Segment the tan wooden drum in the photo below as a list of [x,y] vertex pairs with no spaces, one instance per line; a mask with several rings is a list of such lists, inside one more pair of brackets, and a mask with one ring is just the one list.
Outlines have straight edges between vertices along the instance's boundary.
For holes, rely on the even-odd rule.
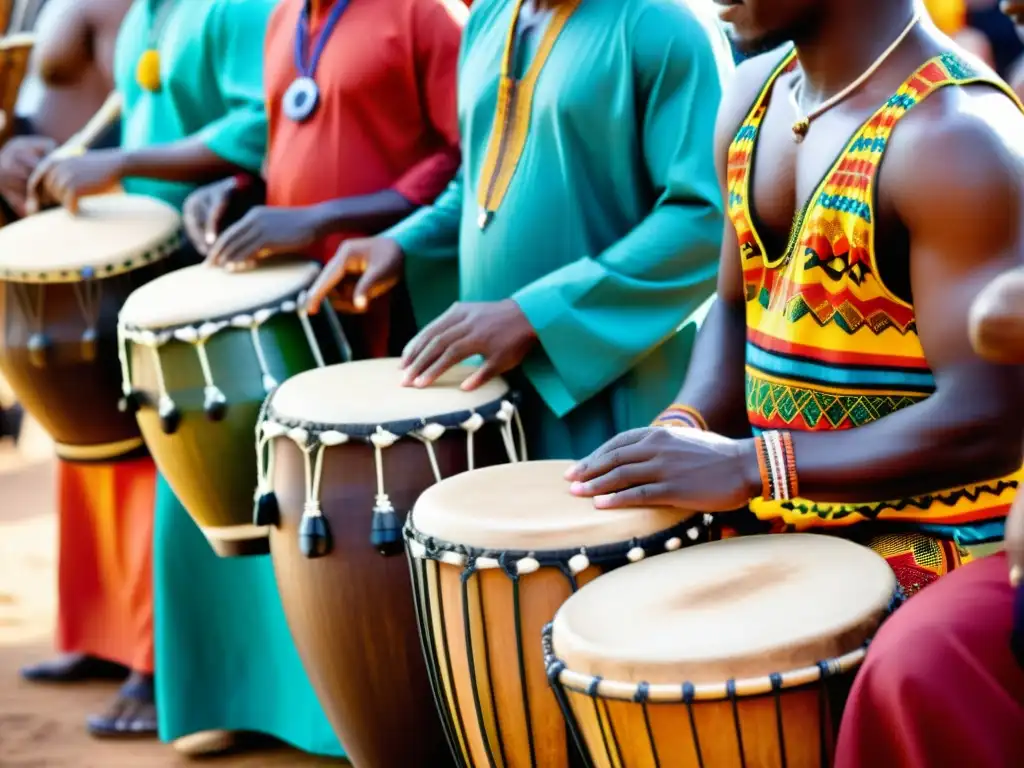
[[149,197],[118,194],[83,198],[77,217],[60,208],[47,211],[0,228],[0,369],[21,402],[55,440],[59,457],[69,460],[112,460],[143,450],[143,442],[133,414],[121,411],[121,369],[118,362],[117,315],[124,301],[136,288],[184,263],[186,256],[179,215],[173,207]]
[[424,490],[440,480],[476,467],[515,460],[523,449],[516,408],[507,384],[497,379],[471,393],[458,387],[472,369],[459,365],[426,390],[403,388],[398,359],[353,362],[300,374],[286,382],[270,397],[261,431],[260,453],[267,455],[262,475],[264,495],[276,499],[281,523],[271,530],[271,553],[286,616],[301,657],[328,716],[353,764],[365,768],[444,768],[451,760],[440,719],[432,703],[425,662],[420,648],[408,565],[404,557],[381,556],[403,553],[401,530],[408,510]]
[[661,556],[598,578],[567,600],[544,635],[547,671],[574,732],[587,751],[589,765],[601,768],[745,768],[806,768],[832,765],[835,732],[853,671],[860,665],[872,636],[900,598],[897,582],[887,562],[871,550],[839,538],[806,534],[787,534],[728,539]]
[[577,761],[557,701],[547,683],[540,642],[541,631],[572,592],[607,570],[694,543],[707,534],[699,517],[672,509],[597,510],[590,500],[571,496],[563,476],[571,461],[542,461],[492,467],[450,478],[427,490],[417,502],[406,531],[424,648],[437,703],[441,709],[452,748],[460,766],[518,768],[562,768]]
[[[35,35],[28,33],[10,34],[0,40],[0,116],[0,146],[15,134],[16,123],[15,110],[22,85],[28,73],[31,56],[35,42]],[[0,2],[0,29],[6,29],[11,17],[10,3]]]
[[138,406],[138,423],[159,469],[219,556],[268,554],[269,521],[253,519],[253,499],[257,484],[257,458],[253,451],[253,438],[262,403],[278,383],[298,373],[344,359],[346,346],[336,316],[329,306],[312,318],[304,310],[303,295],[321,269],[310,261],[273,261],[253,271],[230,272],[203,264],[181,269],[145,285],[129,297],[120,314],[122,376],[125,399]]

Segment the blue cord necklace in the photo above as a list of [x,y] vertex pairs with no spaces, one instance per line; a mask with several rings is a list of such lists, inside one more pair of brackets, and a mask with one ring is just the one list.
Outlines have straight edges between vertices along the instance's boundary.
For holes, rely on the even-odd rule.
[[282,103],[283,111],[286,117],[295,122],[304,122],[310,118],[316,110],[321,99],[320,91],[314,78],[320,58],[342,14],[349,4],[349,0],[338,0],[331,9],[322,29],[315,42],[308,64],[305,59],[310,31],[310,2],[308,0],[299,15],[295,39],[295,65],[299,76],[295,79],[285,92]]

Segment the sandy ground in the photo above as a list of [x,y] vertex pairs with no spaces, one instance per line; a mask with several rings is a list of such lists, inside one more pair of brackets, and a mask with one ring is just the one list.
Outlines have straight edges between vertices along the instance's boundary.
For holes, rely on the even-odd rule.
[[[89,738],[83,726],[86,715],[103,709],[116,689],[114,685],[37,686],[21,682],[17,671],[22,665],[52,656],[51,640],[55,610],[55,553],[56,535],[52,452],[46,439],[34,425],[29,425],[21,451],[16,452],[6,443],[0,445],[0,768],[167,768],[197,764],[176,755],[171,748],[155,741],[103,742]],[[344,766],[344,762],[319,759],[282,747],[224,757],[201,763],[226,768]]]

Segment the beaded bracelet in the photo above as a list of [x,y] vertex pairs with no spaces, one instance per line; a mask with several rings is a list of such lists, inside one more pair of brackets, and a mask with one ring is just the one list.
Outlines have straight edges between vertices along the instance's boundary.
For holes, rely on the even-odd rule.
[[791,433],[782,431],[767,431],[755,438],[757,458],[762,484],[762,495],[764,499],[779,501],[792,499],[798,496],[798,484],[793,443]]
[[673,404],[666,409],[652,422],[652,426],[679,427],[688,427],[707,432],[707,425],[700,412],[689,406],[681,404]]

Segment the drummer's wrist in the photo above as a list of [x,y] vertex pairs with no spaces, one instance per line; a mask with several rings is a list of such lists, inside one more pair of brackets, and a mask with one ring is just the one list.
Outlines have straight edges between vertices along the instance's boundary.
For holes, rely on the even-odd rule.
[[751,501],[762,496],[764,483],[761,466],[760,450],[760,442],[753,438],[736,441],[739,446],[740,465],[745,491],[745,497]]

